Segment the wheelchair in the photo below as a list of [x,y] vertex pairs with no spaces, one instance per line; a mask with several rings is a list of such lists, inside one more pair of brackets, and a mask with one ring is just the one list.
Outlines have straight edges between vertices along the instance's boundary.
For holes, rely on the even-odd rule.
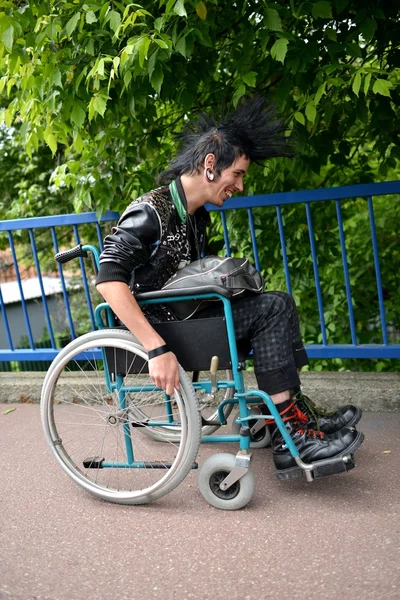
[[[80,486],[96,497],[107,501],[125,504],[144,504],[158,499],[175,489],[193,469],[199,468],[196,460],[201,442],[230,442],[239,444],[239,452],[214,454],[199,469],[198,484],[200,492],[209,504],[222,510],[237,510],[248,504],[255,491],[254,477],[250,469],[252,449],[268,445],[270,436],[264,420],[274,419],[297,466],[290,474],[280,474],[281,478],[289,479],[305,474],[307,480],[346,471],[354,467],[353,455],[306,464],[300,459],[298,451],[269,395],[257,389],[245,390],[243,374],[243,357],[239,356],[235,337],[229,291],[218,287],[200,289],[160,291],[145,293],[135,296],[140,305],[175,302],[191,299],[216,299],[223,303],[224,317],[165,322],[154,325],[176,355],[180,364],[180,384],[172,398],[155,386],[149,376],[147,353],[130,332],[118,324],[108,304],[103,303],[96,307],[95,316],[98,329],[78,337],[61,350],[50,366],[43,384],[41,399],[41,418],[47,442],[64,471]],[[90,245],[81,245],[55,256],[59,264],[91,253],[96,271],[99,265],[98,249]],[[235,406],[238,411],[233,420],[233,432],[227,435],[214,435],[218,428],[225,424]],[[270,415],[264,415],[258,407],[266,403]]]

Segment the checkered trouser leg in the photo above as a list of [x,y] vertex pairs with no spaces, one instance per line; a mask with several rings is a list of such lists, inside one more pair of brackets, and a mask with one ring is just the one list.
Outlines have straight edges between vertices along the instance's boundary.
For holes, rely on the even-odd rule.
[[[269,394],[273,394],[299,387],[300,382],[297,370],[309,362],[300,336],[298,316],[293,297],[277,290],[258,295],[254,295],[232,300],[232,308],[236,337],[238,345],[254,351],[254,368],[259,388]],[[197,316],[202,317],[220,316],[224,310],[220,307],[215,306],[202,310]]]

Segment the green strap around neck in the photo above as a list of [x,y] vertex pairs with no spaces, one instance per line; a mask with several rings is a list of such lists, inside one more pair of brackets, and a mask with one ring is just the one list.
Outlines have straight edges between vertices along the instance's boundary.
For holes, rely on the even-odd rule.
[[177,211],[182,222],[185,222],[186,220],[187,211],[184,207],[177,188],[175,180],[173,180],[169,185],[169,187],[171,194],[173,202]]

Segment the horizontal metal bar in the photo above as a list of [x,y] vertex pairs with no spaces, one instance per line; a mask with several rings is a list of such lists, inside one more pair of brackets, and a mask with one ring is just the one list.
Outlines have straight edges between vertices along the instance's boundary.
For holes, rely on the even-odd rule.
[[206,203],[205,207],[210,211],[222,211],[230,209],[250,208],[262,206],[271,206],[308,202],[334,200],[400,193],[400,181],[377,183],[361,184],[350,186],[342,186],[323,189],[318,189],[304,190],[292,192],[284,192],[243,197],[234,197],[225,201],[222,207]]
[[[17,349],[13,351],[6,349],[0,349],[0,362],[5,361],[52,361],[57,356],[61,349],[43,348],[35,350],[27,349]],[[90,359],[102,359],[102,354],[100,350],[91,349]],[[82,353],[73,357],[73,361],[77,360],[88,361],[88,356]]]
[[201,442],[204,443],[219,443],[223,442],[232,443],[239,443],[240,441],[240,436],[238,435],[220,435],[216,436],[215,435],[211,436],[204,436],[201,438]]
[[[76,225],[90,223],[98,223],[98,218],[95,212],[87,212],[89,213],[46,216],[41,217],[0,221],[0,231],[6,231],[19,230],[33,228],[46,228],[54,226]],[[108,211],[103,214],[100,220],[102,222],[118,220],[119,218],[119,213],[111,211]]]
[[400,359],[400,344],[386,345],[374,344],[356,345],[347,344],[317,345],[306,345],[305,347],[309,358],[341,358],[362,359],[360,358],[370,359],[387,358],[396,359]]
[[[400,359],[400,344],[395,344],[386,346],[378,344],[352,345],[353,344],[334,344],[330,345],[315,344],[305,345],[309,358],[363,358],[372,359],[385,358]],[[40,361],[53,360],[57,355],[59,350],[47,348],[38,350],[22,349],[18,349],[13,351],[6,349],[0,349],[0,362],[5,361]],[[91,350],[91,358],[100,359],[103,357],[100,350]],[[74,357],[74,360],[88,360],[86,355],[83,353]]]
[[[322,189],[316,189],[249,196],[235,197],[225,201],[223,207],[219,207],[209,204],[205,204],[208,211],[221,211],[229,209],[250,208],[262,206],[273,206],[306,202],[334,200],[400,193],[400,181],[363,184]],[[0,222],[0,231],[18,230],[31,228],[70,225],[77,225],[85,223],[99,223],[96,211],[79,214],[59,215],[22,219],[8,220]],[[119,220],[119,212],[108,211],[102,215],[100,222]]]

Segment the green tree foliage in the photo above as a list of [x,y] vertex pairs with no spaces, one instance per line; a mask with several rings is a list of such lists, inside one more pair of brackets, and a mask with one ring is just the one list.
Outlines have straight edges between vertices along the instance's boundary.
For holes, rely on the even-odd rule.
[[[262,193],[393,179],[399,178],[400,89],[399,14],[397,3],[380,0],[292,0],[288,1],[244,0],[229,2],[218,0],[149,0],[141,4],[125,1],[71,0],[19,2],[0,0],[0,70],[1,116],[4,126],[0,148],[10,148],[0,161],[0,172],[14,190],[12,213],[3,191],[0,195],[0,210],[3,217],[71,211],[71,199],[75,210],[122,210],[131,198],[153,187],[156,174],[165,167],[174,150],[173,134],[199,109],[218,111],[236,105],[244,95],[258,91],[271,97],[286,118],[295,143],[296,159],[272,159],[264,169],[253,164],[247,177],[246,194]],[[342,205],[359,342],[379,341],[378,314],[366,201],[359,199]],[[329,342],[350,342],[335,206],[312,206]],[[302,312],[306,342],[320,341],[307,223],[302,208],[288,206],[283,213],[294,294]],[[397,311],[394,260],[398,258],[398,202],[377,199],[375,206],[388,320],[393,333],[400,330],[400,318]],[[275,211],[254,213],[262,262],[270,288],[285,288]],[[240,253],[248,251],[246,214],[229,215],[233,247]],[[217,219],[212,229],[212,243],[217,251],[221,246],[222,232]],[[20,187],[32,190],[29,202]],[[8,173],[13,160],[16,174]]]
[[262,91],[275,100],[297,137],[297,158],[293,161],[273,161],[266,174],[253,170],[249,193],[363,181],[386,178],[396,167],[399,156],[399,25],[397,4],[374,0],[353,0],[270,2],[259,0],[239,0],[233,3],[214,0],[150,0],[142,5],[128,2],[47,0],[26,3],[3,0],[0,4],[0,88],[4,97],[3,120],[8,127],[17,126],[29,156],[33,156],[43,143],[63,157],[54,174],[53,184],[72,188],[75,208],[122,208],[129,198],[152,186],[155,174],[164,166],[171,154],[171,132],[181,126],[184,118],[198,108],[210,109],[235,104],[248,92]]

